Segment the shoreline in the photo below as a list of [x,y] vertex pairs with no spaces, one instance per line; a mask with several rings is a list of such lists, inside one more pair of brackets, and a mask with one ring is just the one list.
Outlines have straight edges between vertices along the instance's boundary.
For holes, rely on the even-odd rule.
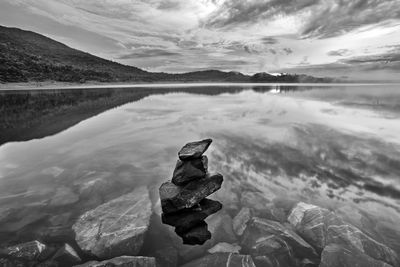
[[379,85],[398,86],[400,85],[400,83],[264,83],[218,82],[191,82],[189,83],[182,82],[178,83],[108,83],[79,84],[71,83],[44,83],[37,85],[30,83],[0,84],[0,91],[14,91],[37,90],[59,90],[82,89],[91,89],[124,88],[161,88],[201,87],[218,86],[216,87],[230,86],[234,87],[247,86],[319,86],[323,87],[336,86],[375,86]]

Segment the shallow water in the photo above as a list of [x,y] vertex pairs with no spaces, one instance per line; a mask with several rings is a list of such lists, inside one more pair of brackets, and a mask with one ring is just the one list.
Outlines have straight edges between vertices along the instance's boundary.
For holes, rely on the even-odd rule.
[[[264,204],[283,199],[307,202],[334,210],[350,222],[400,253],[400,139],[400,86],[362,86],[286,87],[244,87],[227,88],[215,94],[201,94],[193,92],[155,92],[138,100],[100,113],[56,134],[33,140],[5,143],[0,148],[0,240],[5,244],[41,238],[56,242],[70,241],[70,227],[81,213],[144,184],[150,188],[155,212],[159,214],[158,189],[160,184],[171,177],[179,148],[187,142],[204,138],[213,138],[213,143],[207,152],[210,169],[221,172],[225,178],[222,189],[211,197],[222,202],[228,213],[233,214],[246,205],[258,209],[266,208]],[[107,182],[107,190],[88,196],[80,195],[80,189],[99,179]]]

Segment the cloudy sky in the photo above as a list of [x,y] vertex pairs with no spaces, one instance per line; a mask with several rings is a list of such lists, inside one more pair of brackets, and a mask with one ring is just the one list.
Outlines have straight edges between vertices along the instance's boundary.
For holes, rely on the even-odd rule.
[[73,47],[109,59],[152,71],[181,72],[206,69],[232,70],[251,74],[257,72],[291,72],[312,74],[316,76],[326,76],[347,77],[355,79],[399,79],[400,63],[400,0],[395,0],[0,0],[0,24],[31,30],[43,34]]

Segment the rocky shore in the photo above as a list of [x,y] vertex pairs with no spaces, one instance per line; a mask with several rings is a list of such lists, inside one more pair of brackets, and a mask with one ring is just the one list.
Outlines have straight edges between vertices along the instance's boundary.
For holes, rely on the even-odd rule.
[[204,153],[212,142],[208,139],[197,142],[190,143],[182,148],[171,180],[162,184],[159,190],[160,198],[155,200],[151,196],[151,189],[145,186],[139,186],[131,192],[121,195],[85,212],[75,219],[71,229],[67,229],[71,234],[62,242],[41,238],[22,243],[2,245],[0,249],[0,267],[19,267],[30,266],[47,267],[70,266],[93,267],[161,267],[217,267],[221,266],[236,267],[282,267],[286,266],[301,267],[351,267],[355,266],[400,267],[399,255],[390,247],[347,221],[339,213],[314,205],[298,201],[287,201],[283,203],[273,199],[266,204],[259,192],[246,192],[241,197],[242,205],[234,208],[228,208],[230,203],[224,203],[224,209],[219,201],[206,198],[222,186],[222,175],[208,173],[208,160]]

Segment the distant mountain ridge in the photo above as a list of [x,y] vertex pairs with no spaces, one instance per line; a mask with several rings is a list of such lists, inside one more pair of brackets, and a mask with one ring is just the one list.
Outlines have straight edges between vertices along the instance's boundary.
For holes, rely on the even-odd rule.
[[19,82],[44,81],[54,81],[83,83],[91,81],[102,82],[158,82],[162,81],[177,82],[294,82],[331,82],[333,79],[310,77],[312,76],[286,74],[278,76],[271,75],[267,73],[258,73],[252,76],[243,74],[239,72],[225,72],[217,70],[210,70],[191,72],[179,74],[160,73],[148,72],[136,67],[125,65],[98,57],[67,46],[54,40],[34,32],[8,27],[0,26],[0,82],[5,83]]

